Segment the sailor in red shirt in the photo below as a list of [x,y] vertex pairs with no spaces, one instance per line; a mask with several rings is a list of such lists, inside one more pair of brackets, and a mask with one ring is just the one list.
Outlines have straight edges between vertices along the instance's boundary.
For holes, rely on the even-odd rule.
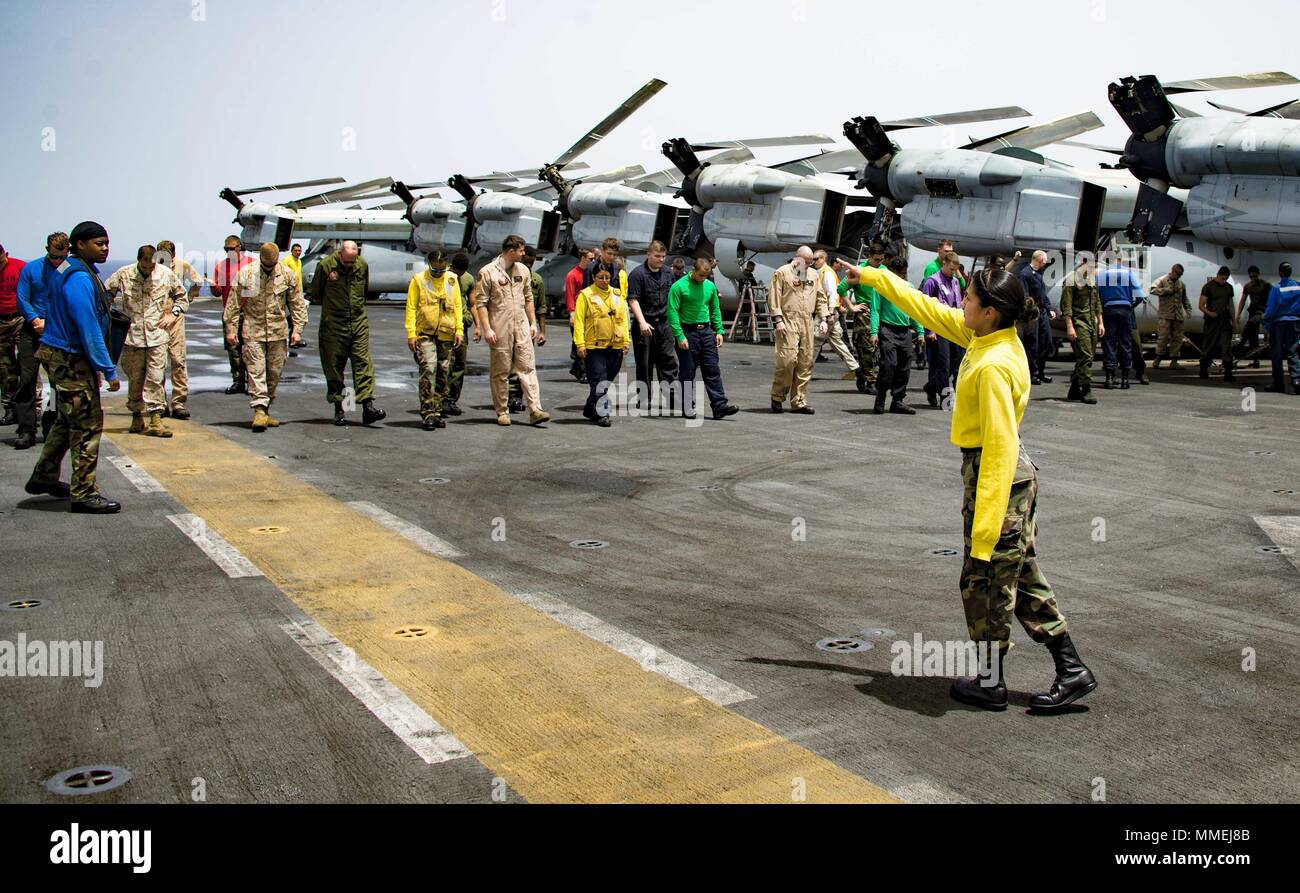
[[[223,302],[223,310],[233,290],[233,284],[240,270],[254,261],[251,257],[242,253],[242,241],[238,236],[232,235],[226,238],[224,245],[225,259],[218,263],[213,272],[211,290],[214,295],[221,298]],[[238,341],[234,348],[227,347],[233,384],[225,390],[226,394],[246,393],[245,372],[242,356],[243,340],[241,331],[238,335]]]
[[9,256],[0,245],[0,384],[4,413],[0,425],[7,426],[16,424],[15,401],[19,383],[18,341],[23,329],[24,319],[17,306],[17,285],[25,263]]
[[571,334],[571,364],[570,373],[581,383],[586,383],[585,363],[579,357],[572,338],[573,318],[577,297],[584,287],[585,272],[595,258],[595,252],[589,249],[580,251],[577,265],[566,275],[565,290]]

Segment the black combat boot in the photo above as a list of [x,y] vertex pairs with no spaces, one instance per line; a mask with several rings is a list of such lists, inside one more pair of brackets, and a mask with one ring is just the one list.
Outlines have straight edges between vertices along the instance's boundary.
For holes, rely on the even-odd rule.
[[1115,377],[1113,370],[1105,370],[1105,380],[1103,384],[1103,389],[1113,389]]
[[6,409],[2,418],[0,418],[0,427],[14,426],[17,422],[17,419],[13,409]]
[[363,425],[371,425],[383,420],[386,418],[386,412],[376,407],[373,400],[367,400],[363,402]]
[[876,396],[873,409],[873,413],[878,415],[885,413],[886,401],[888,397],[888,391],[882,387],[875,396]]
[[933,389],[928,383],[924,388],[929,406],[937,408],[939,405],[939,397],[938,392]]
[[855,373],[855,377],[857,390],[861,393],[867,393],[867,381],[865,375],[865,371],[860,367]]
[[1052,640],[1046,646],[1052,655],[1057,671],[1056,678],[1048,694],[1034,694],[1030,700],[1030,709],[1037,712],[1053,712],[1061,709],[1095,690],[1098,684],[1093,675],[1079,658],[1068,632]]
[[344,410],[341,404],[335,404],[334,411],[333,425],[341,427],[346,426],[347,422]]
[[32,448],[35,444],[35,433],[30,431],[20,431],[14,446],[16,450],[24,450]]
[[1130,373],[1128,369],[1123,369],[1121,375],[1120,389],[1125,390],[1130,389]]
[[1067,401],[1076,402],[1082,401],[1083,393],[1081,386],[1077,381],[1071,381],[1070,387],[1067,396]]
[[86,500],[72,502],[70,507],[71,513],[102,514],[114,514],[121,511],[121,505],[114,501],[109,500],[99,494],[94,494]]
[[1080,398],[1080,402],[1089,405],[1096,405],[1098,401],[1092,393],[1091,387],[1089,386],[1084,389]]
[[988,684],[991,680],[991,672],[985,671],[974,677],[959,678],[952,683],[949,696],[960,702],[992,711],[1001,711],[1006,709],[1008,702],[1008,692],[1005,682],[1004,672],[1005,664],[1005,651],[998,661],[998,679],[996,684]]

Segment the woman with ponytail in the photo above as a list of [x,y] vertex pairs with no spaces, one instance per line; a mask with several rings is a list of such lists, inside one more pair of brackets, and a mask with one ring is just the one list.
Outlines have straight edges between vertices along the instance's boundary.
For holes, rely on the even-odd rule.
[[976,678],[956,680],[950,693],[956,700],[993,710],[1005,709],[1008,697],[1001,664],[1010,648],[1010,617],[1014,614],[1033,640],[1048,647],[1056,665],[1056,679],[1048,693],[1034,695],[1029,702],[1032,711],[1057,711],[1094,690],[1098,683],[1077,655],[1051,588],[1037,565],[1035,542],[1038,486],[1035,467],[1021,446],[1018,430],[1031,391],[1028,362],[1014,324],[1037,319],[1039,309],[1014,275],[994,266],[972,275],[960,308],[949,307],[910,287],[906,281],[882,269],[858,268],[839,261],[835,267],[850,283],[870,286],[927,329],[967,350],[958,377],[950,438],[963,452],[965,558],[961,578],[962,597],[971,640],[985,643],[988,665]]

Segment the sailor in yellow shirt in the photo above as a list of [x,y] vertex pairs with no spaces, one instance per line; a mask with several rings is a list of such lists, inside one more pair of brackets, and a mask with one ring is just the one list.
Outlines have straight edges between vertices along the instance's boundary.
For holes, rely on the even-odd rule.
[[409,284],[405,323],[409,346],[420,369],[419,383],[420,407],[424,431],[447,427],[442,415],[452,355],[465,342],[459,277],[448,269],[448,258],[443,251],[434,251],[427,256],[429,269],[414,277]]
[[1057,675],[1050,692],[1030,698],[1031,711],[1055,712],[1097,688],[1094,676],[1078,657],[1052,589],[1038,567],[1035,545],[1038,486],[1035,467],[1021,446],[1018,431],[1029,398],[1030,380],[1028,361],[1014,324],[1036,319],[1039,309],[1014,276],[1001,269],[985,269],[971,277],[960,309],[945,306],[888,271],[854,267],[837,260],[836,268],[854,285],[861,281],[929,330],[967,350],[958,375],[950,438],[963,452],[965,560],[961,577],[962,596],[971,640],[987,645],[989,666],[973,679],[958,679],[950,692],[956,700],[990,709],[1005,710],[1008,696],[1001,665],[1010,646],[1010,623],[1013,612],[1034,641],[1046,645],[1054,659]]
[[603,427],[611,427],[610,401],[607,394],[631,345],[629,311],[625,292],[610,287],[612,277],[609,269],[597,269],[592,284],[580,292],[575,302],[573,320],[573,336],[578,356],[584,361],[590,393],[583,410],[583,416]]

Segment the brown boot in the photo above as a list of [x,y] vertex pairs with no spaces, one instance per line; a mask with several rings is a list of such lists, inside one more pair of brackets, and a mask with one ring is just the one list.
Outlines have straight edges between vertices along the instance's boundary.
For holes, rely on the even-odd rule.
[[256,408],[252,422],[252,431],[256,433],[261,433],[265,431],[269,424],[269,417],[263,408]]
[[148,425],[144,428],[143,432],[146,436],[150,436],[164,438],[172,438],[173,432],[162,424],[161,411],[150,413],[150,419]]
[[145,430],[145,425],[142,413],[133,413],[132,420],[128,433],[133,434],[142,434]]
[[269,411],[266,414],[266,421],[267,427],[272,428],[277,428],[281,425],[280,421],[269,415]]

